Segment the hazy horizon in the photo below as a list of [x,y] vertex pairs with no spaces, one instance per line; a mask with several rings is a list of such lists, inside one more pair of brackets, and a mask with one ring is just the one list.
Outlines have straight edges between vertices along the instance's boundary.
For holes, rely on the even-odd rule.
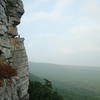
[[33,63],[42,64],[48,64],[61,66],[76,67],[91,67],[89,68],[94,67],[99,68],[100,66],[96,66],[86,65],[80,65],[76,64],[78,65],[68,64],[70,65],[66,64],[62,64],[49,62],[44,62],[34,61],[36,62],[32,61],[29,61],[29,63]]
[[25,44],[28,55],[29,61],[36,62],[51,63],[55,64],[68,65],[92,66],[100,66],[100,27],[99,29],[100,23],[100,1],[98,0],[86,0],[82,1],[78,0],[27,0],[23,0],[24,4],[25,12],[24,16],[23,16],[21,24],[19,26],[19,32],[21,36],[25,37]]

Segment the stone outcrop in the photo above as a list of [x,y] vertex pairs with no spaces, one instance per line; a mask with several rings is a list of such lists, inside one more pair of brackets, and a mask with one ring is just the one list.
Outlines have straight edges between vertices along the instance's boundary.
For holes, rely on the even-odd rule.
[[[21,17],[24,13],[23,4],[21,0],[0,0],[0,100],[29,100],[28,89],[29,82],[28,69],[28,61],[24,45],[24,38],[20,38],[19,34],[18,36],[17,25],[21,23],[20,22]],[[2,74],[3,72],[4,74],[4,75]],[[6,74],[8,75],[5,75]]]

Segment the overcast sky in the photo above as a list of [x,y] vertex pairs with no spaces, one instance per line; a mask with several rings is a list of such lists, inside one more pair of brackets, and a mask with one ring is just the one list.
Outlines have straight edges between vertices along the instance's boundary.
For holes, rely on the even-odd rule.
[[22,18],[22,22],[19,26],[19,33],[26,38],[25,43],[29,59],[29,61],[40,62],[46,62],[59,64],[74,65],[81,65],[96,66],[100,66],[100,0],[23,0],[24,4],[25,12],[24,16]]

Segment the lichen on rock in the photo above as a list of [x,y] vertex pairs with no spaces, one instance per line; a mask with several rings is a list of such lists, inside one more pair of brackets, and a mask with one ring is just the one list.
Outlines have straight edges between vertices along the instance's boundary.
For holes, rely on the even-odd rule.
[[0,0],[0,100],[29,100],[28,93],[29,78],[28,73],[28,61],[26,51],[24,45],[24,38],[22,38],[18,37],[17,25],[20,24],[21,17],[24,13],[23,4],[21,0]]

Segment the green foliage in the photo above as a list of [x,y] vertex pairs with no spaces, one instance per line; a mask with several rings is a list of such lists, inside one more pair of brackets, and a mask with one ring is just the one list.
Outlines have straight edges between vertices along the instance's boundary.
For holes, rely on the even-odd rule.
[[45,78],[44,77],[51,80],[57,81],[57,83],[59,82],[64,82],[65,85],[62,85],[62,83],[57,88],[61,87],[62,89],[62,86],[67,89],[68,89],[69,86],[69,84],[71,88],[78,88],[82,90],[83,89],[87,89],[85,90],[93,92],[99,95],[100,93],[100,67],[96,67],[95,65],[95,67],[81,66],[74,66],[60,65],[41,63],[30,63],[30,72],[33,73],[41,78]]
[[[53,87],[57,88],[57,90],[64,98],[64,100],[100,100],[100,76],[99,78],[100,74],[100,68],[98,67],[94,67],[78,66],[67,66],[51,64],[39,63],[30,63],[30,72],[36,74],[34,75],[41,77],[39,78],[44,78],[44,77],[48,79],[53,80],[52,83],[53,83]],[[53,98],[55,99],[53,100],[59,100],[57,99]]]
[[31,100],[64,100],[62,96],[56,91],[52,88],[52,83],[50,81],[46,80],[45,79],[45,83],[42,83],[38,81],[30,81],[29,89],[30,99]]

